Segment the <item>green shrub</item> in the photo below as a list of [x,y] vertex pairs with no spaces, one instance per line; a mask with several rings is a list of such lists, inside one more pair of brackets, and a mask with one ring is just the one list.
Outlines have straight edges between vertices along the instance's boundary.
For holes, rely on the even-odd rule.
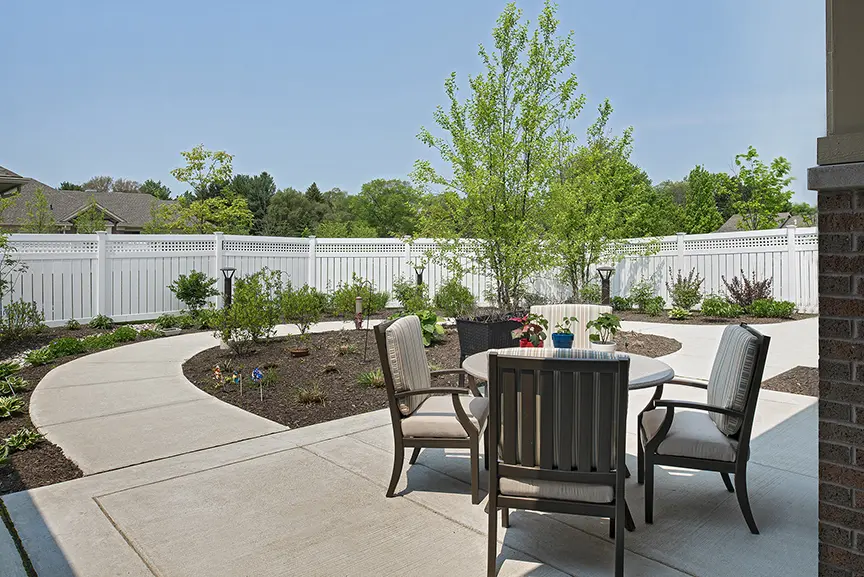
[[80,323],[77,320],[73,319],[69,319],[65,324],[65,328],[68,330],[72,331],[79,330],[81,327]]
[[236,280],[233,292],[231,310],[238,328],[247,332],[254,342],[269,338],[275,334],[275,327],[281,320],[281,297],[283,289],[280,271],[272,271],[265,268],[260,271]]
[[10,417],[14,414],[23,412],[25,404],[23,398],[16,396],[0,396],[0,418],[6,418]]
[[220,293],[214,286],[217,281],[213,278],[209,278],[205,273],[192,270],[189,275],[179,275],[176,281],[168,285],[168,289],[195,314],[203,307],[205,306],[209,297],[216,296]]
[[589,304],[599,304],[602,299],[602,289],[599,283],[589,283],[580,288],[578,302]]
[[114,323],[112,319],[105,315],[99,314],[91,319],[91,320],[88,324],[89,327],[95,329],[111,329]]
[[43,440],[44,436],[27,428],[22,428],[3,440],[3,445],[7,448],[9,452],[17,450],[18,451],[23,451],[34,446]]
[[54,359],[83,353],[87,350],[81,340],[71,337],[63,337],[51,341],[45,348],[49,351]]
[[438,322],[437,314],[432,311],[426,310],[424,311],[417,311],[410,313],[404,311],[390,316],[390,319],[395,319],[406,316],[415,315],[419,318],[423,335],[424,345],[427,347],[442,340],[445,333],[443,328]]
[[[682,309],[688,311],[700,303],[702,298],[701,287],[704,281],[694,267],[689,273],[687,277],[683,277],[679,269],[677,275],[673,283],[666,282],[666,286],[674,308]],[[670,267],[669,272],[669,278],[672,279],[672,270]]]
[[25,360],[30,364],[34,366],[39,366],[47,364],[53,361],[55,357],[53,355],[47,348],[44,347],[39,349],[28,352],[25,356]]
[[624,297],[619,296],[611,297],[610,302],[613,310],[618,311],[627,311],[632,310],[633,306],[631,299]]
[[384,310],[389,299],[388,293],[376,291],[374,285],[354,274],[351,283],[340,283],[332,295],[331,300],[333,314],[354,316],[356,296],[361,296],[363,300],[363,309],[366,314],[372,314]]
[[400,304],[403,310],[411,312],[429,309],[431,305],[428,293],[428,286],[424,283],[418,284],[407,281],[400,277],[393,282],[393,296]]
[[160,337],[163,335],[159,332],[151,329],[143,329],[138,334],[139,338],[147,340]]
[[715,295],[709,295],[703,299],[701,310],[702,315],[707,317],[722,318],[734,318],[739,316],[743,313],[743,309],[738,305],[729,301],[723,297]]
[[655,317],[662,315],[665,304],[663,297],[659,296],[655,296],[648,300],[641,308],[644,313],[650,316]]
[[112,334],[114,339],[115,343],[119,343],[130,342],[136,340],[138,333],[135,329],[129,326],[121,326],[114,330]]
[[592,332],[589,336],[590,342],[609,343],[613,342],[615,335],[620,331],[620,317],[611,313],[602,313],[597,319],[590,321],[586,324],[586,328]]
[[193,315],[189,313],[182,313],[175,316],[174,322],[176,327],[184,330],[196,328],[199,324],[198,319]]
[[796,310],[795,303],[788,301],[776,301],[772,299],[757,299],[749,306],[749,311],[753,316],[763,318],[791,318]]
[[283,292],[281,305],[284,318],[286,322],[296,325],[300,331],[301,335],[305,335],[313,323],[319,322],[327,305],[327,296],[314,288],[306,285],[298,289],[289,289]]
[[645,309],[648,304],[655,296],[655,287],[653,281],[643,278],[631,287],[629,296],[629,300],[642,311],[645,312]]
[[215,328],[216,316],[216,310],[213,308],[204,308],[197,311],[197,328],[202,330],[213,329]]
[[435,307],[443,313],[446,317],[455,318],[464,316],[471,312],[476,306],[476,300],[471,290],[464,286],[456,276],[452,276],[437,288],[434,301]]
[[89,335],[81,340],[87,352],[91,352],[105,350],[114,347],[117,343],[113,333],[105,333],[103,334]]
[[29,389],[29,383],[21,377],[16,375],[8,376],[0,382],[0,393],[4,393],[8,392],[14,394],[25,391]]
[[773,279],[769,278],[761,281],[757,280],[756,273],[752,273],[751,278],[746,277],[743,270],[741,270],[741,277],[733,277],[732,282],[727,282],[725,276],[720,276],[730,297],[730,301],[736,304],[744,310],[748,309],[754,301],[772,299],[772,293],[771,287]]
[[358,383],[362,386],[376,388],[384,388],[385,382],[383,373],[381,369],[375,369],[375,370],[364,372],[358,375]]
[[302,404],[325,404],[327,400],[327,394],[318,384],[314,384],[309,387],[301,387],[298,389],[297,398],[298,402]]
[[155,326],[161,329],[166,329],[177,328],[177,318],[175,315],[167,314],[163,314],[158,317],[155,322]]
[[0,340],[15,341],[39,332],[44,328],[44,315],[34,302],[15,301],[4,306],[0,318]]
[[4,380],[7,377],[15,374],[20,371],[21,367],[18,363],[11,361],[7,361],[3,362],[0,362],[0,381]]
[[690,311],[686,309],[680,308],[672,308],[668,313],[668,318],[675,320],[683,320],[691,317],[692,315]]

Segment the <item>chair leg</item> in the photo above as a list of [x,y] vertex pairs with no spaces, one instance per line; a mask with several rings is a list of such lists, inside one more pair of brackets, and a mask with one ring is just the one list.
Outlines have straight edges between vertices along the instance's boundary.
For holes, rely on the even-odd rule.
[[489,470],[490,465],[489,464],[489,441],[488,428],[484,433],[484,466],[485,470]]
[[472,504],[476,504],[480,503],[479,488],[479,440],[475,437],[470,449],[471,484],[471,488]]
[[635,531],[635,523],[628,505],[625,501],[625,529],[631,532]]
[[721,474],[724,484],[728,492],[733,493],[735,492],[734,488],[731,481],[728,473],[723,472],[719,473]]
[[645,460],[644,449],[642,445],[641,439],[637,439],[637,484],[644,484],[644,478]]
[[612,539],[616,538],[615,537],[616,532],[615,530],[616,526],[615,519],[614,517],[610,517],[609,522],[609,537]]
[[411,465],[415,464],[420,453],[421,449],[420,447],[415,447],[410,458],[409,463]]
[[400,440],[396,440],[396,445],[395,449],[393,466],[392,470],[390,483],[386,493],[386,497],[393,497],[398,482],[401,475],[404,459],[404,448]]
[[[616,523],[614,536],[615,544],[615,577],[624,577],[624,551],[625,523]],[[626,520],[626,500],[623,507],[619,502],[616,508],[616,514],[624,513],[625,518]]]
[[494,495],[490,495],[490,500],[487,506],[488,512],[488,525],[487,548],[487,577],[493,577],[496,575],[497,555],[497,505],[495,501]]
[[644,480],[645,502],[644,506],[645,510],[645,521],[648,525],[653,523],[653,504],[654,482],[654,468],[650,458],[646,455],[645,463]]
[[509,508],[505,508],[507,507],[501,509],[502,518],[502,527],[504,528],[508,528],[510,527],[509,516]]
[[735,490],[740,508],[750,530],[752,534],[760,534],[750,507],[746,482],[746,468],[738,472],[735,473]]

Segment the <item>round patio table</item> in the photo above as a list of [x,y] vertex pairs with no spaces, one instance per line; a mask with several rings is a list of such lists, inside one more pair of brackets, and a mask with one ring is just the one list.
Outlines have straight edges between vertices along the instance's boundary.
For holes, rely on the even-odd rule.
[[[629,382],[629,389],[633,390],[654,387],[672,380],[674,376],[674,371],[668,364],[653,358],[627,353],[630,359]],[[468,356],[463,362],[462,366],[465,372],[479,381],[488,381],[488,350]],[[555,348],[547,348],[550,357],[554,354]],[[496,349],[500,353],[506,352],[508,348]],[[514,348],[509,350],[519,350]]]

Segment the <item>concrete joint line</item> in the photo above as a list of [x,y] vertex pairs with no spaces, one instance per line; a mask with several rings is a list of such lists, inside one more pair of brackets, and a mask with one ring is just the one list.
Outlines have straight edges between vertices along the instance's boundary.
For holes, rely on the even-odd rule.
[[130,414],[168,407],[201,402],[210,400],[208,397],[168,403],[154,405],[99,415],[95,416],[50,423],[43,423],[39,428],[47,428],[67,424],[90,421],[104,418],[114,416]]
[[130,383],[166,379],[176,379],[182,376],[182,374],[177,375],[167,375],[156,377],[124,378],[119,380],[117,378],[109,380],[67,385],[60,387],[53,387],[42,389],[40,389],[40,392],[47,393],[53,391],[57,391],[70,388],[76,388],[102,385]]
[[162,574],[133,541],[122,529],[115,521],[103,506],[97,497],[93,497],[94,502],[112,526],[135,553],[151,573],[156,577],[162,577]]

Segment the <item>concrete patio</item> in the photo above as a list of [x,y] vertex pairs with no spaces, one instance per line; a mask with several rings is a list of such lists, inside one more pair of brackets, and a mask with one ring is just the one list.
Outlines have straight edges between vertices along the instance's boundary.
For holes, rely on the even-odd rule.
[[[482,505],[471,506],[467,453],[457,450],[424,450],[415,466],[406,466],[395,499],[383,497],[391,465],[392,439],[386,410],[292,430],[196,394],[177,370],[183,359],[214,344],[208,335],[189,335],[129,346],[73,361],[48,376],[33,395],[33,420],[88,473],[82,479],[2,497],[38,576],[109,576],[114,575],[176,577],[267,575],[329,576],[334,575],[484,575],[487,519]],[[626,535],[626,574],[652,576],[733,576],[814,575],[817,571],[817,469],[816,398],[763,390],[757,411],[749,475],[751,504],[762,535],[749,534],[733,494],[726,493],[719,475],[668,468],[658,469],[654,525],[644,525],[642,491],[633,478],[627,481],[627,496],[638,529]],[[500,575],[610,575],[613,566],[607,521],[580,517],[514,512],[509,530],[499,531]],[[685,346],[665,360],[684,376],[706,377],[719,334],[713,327],[628,323],[627,329],[674,336]],[[766,378],[798,365],[816,366],[816,319],[761,327],[774,338]],[[632,392],[628,442],[628,464],[635,469],[635,416],[652,391]],[[668,386],[667,397],[699,399],[699,391]],[[96,374],[115,376],[113,380],[75,382]],[[160,378],[141,379],[145,371],[159,371]],[[0,534],[0,556],[10,549]],[[4,576],[17,574],[0,563]],[[115,401],[102,403],[109,390]]]

